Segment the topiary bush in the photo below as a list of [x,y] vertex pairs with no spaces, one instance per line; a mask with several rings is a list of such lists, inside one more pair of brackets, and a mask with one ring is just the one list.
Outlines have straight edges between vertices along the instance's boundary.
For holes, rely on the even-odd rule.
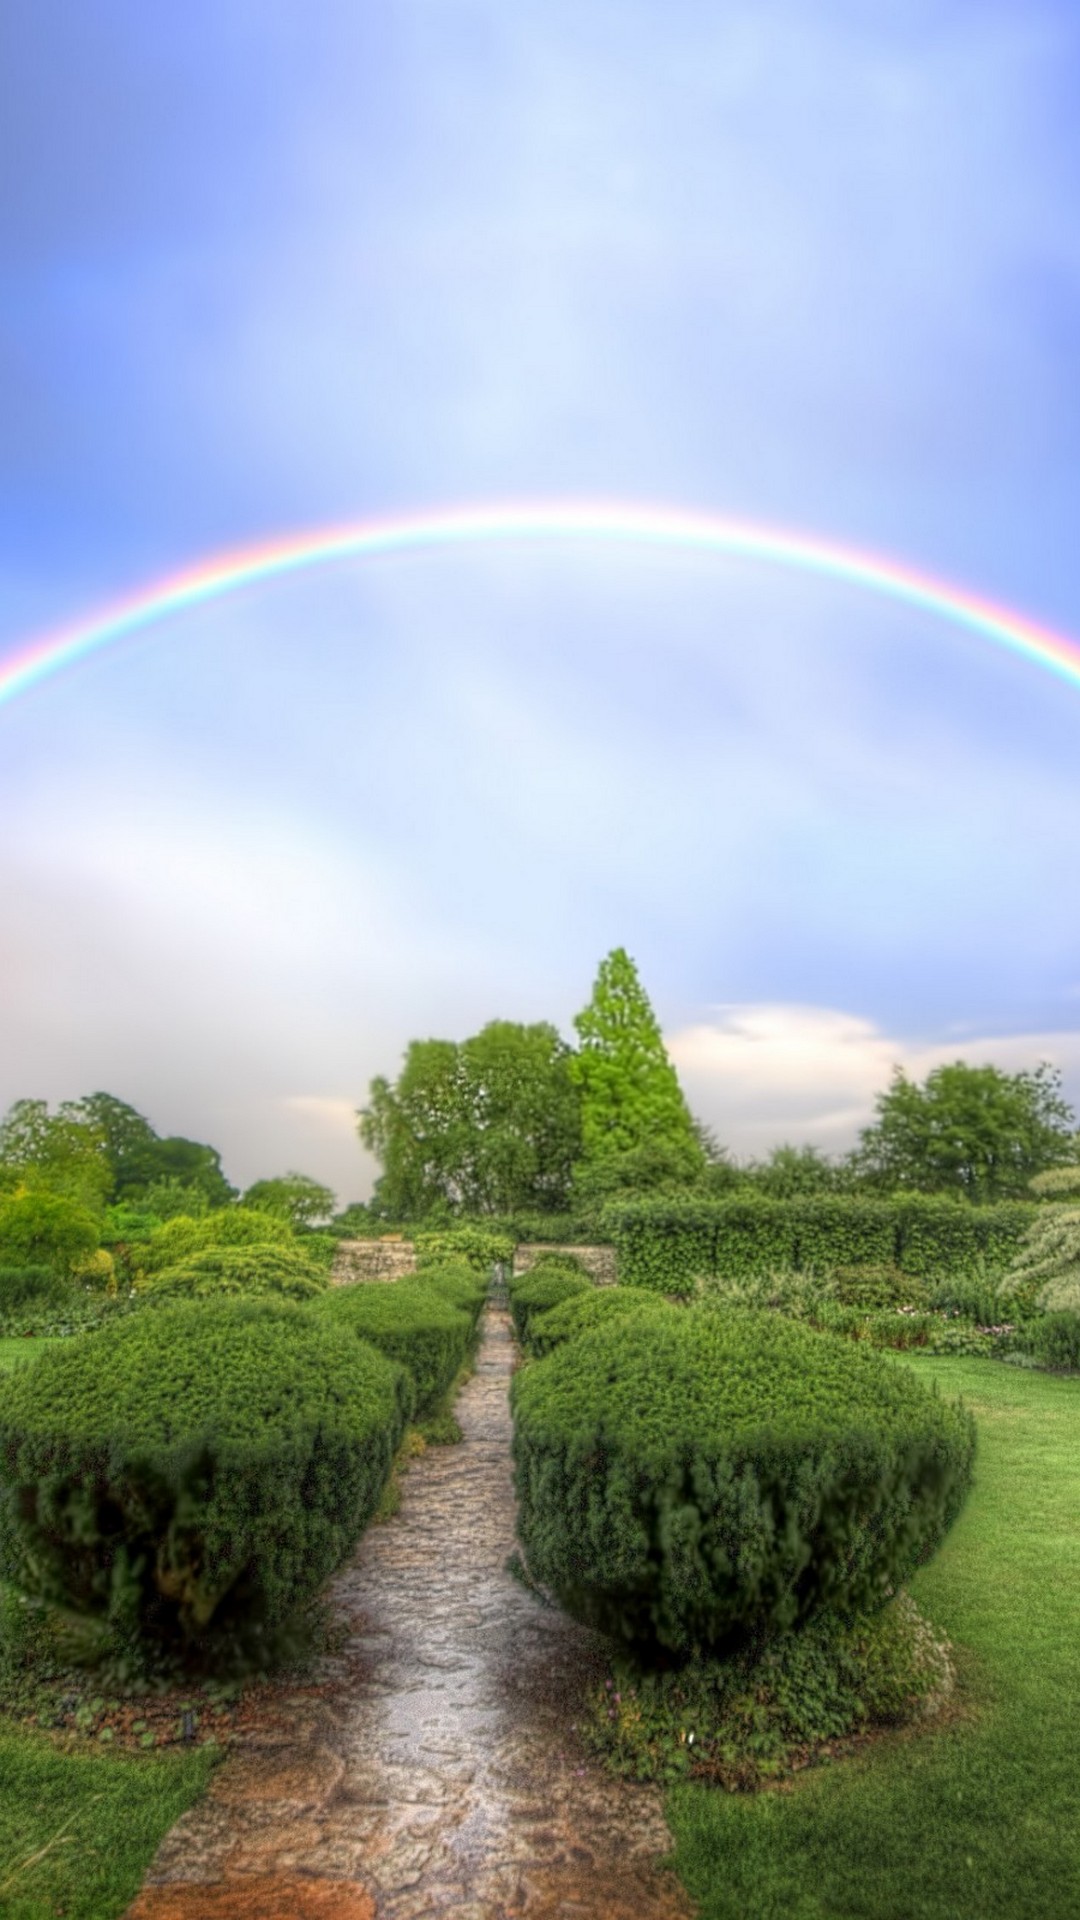
[[277,1295],[301,1301],[316,1299],[329,1285],[325,1269],[310,1259],[298,1244],[269,1243],[233,1246],[209,1247],[152,1274],[140,1282],[137,1292],[140,1301],[150,1303],[200,1297]]
[[290,1224],[281,1217],[255,1209],[232,1206],[212,1210],[199,1218],[178,1214],[155,1230],[137,1250],[137,1265],[140,1272],[149,1277],[194,1255],[212,1249],[271,1244],[294,1246],[299,1244]]
[[792,1630],[827,1606],[853,1614],[874,1609],[936,1548],[959,1510],[971,1479],[975,1427],[970,1413],[945,1402],[882,1356],[764,1311],[690,1312],[633,1317],[570,1342],[515,1375],[512,1394],[519,1535],[531,1573],[584,1622],[647,1651],[681,1656],[724,1651],[752,1633]]
[[310,1311],[336,1326],[347,1329],[405,1367],[414,1382],[418,1416],[430,1411],[446,1391],[468,1355],[471,1331],[469,1315],[420,1277],[385,1283],[359,1283],[331,1288],[312,1304]]
[[479,1324],[488,1295],[488,1283],[485,1275],[463,1262],[448,1260],[440,1265],[426,1266],[419,1270],[416,1277],[417,1282],[429,1287],[461,1311],[468,1315],[474,1339],[478,1331]]
[[576,1293],[533,1319],[529,1335],[530,1350],[539,1358],[570,1341],[598,1328],[613,1326],[629,1314],[673,1313],[680,1310],[663,1298],[641,1289],[614,1286],[590,1289],[587,1293]]
[[509,1291],[509,1305],[516,1335],[523,1345],[529,1346],[534,1323],[548,1311],[564,1301],[593,1291],[592,1284],[579,1273],[552,1266],[542,1269],[537,1275],[531,1272],[514,1278]]
[[400,1368],[295,1304],[266,1301],[204,1301],[123,1317],[95,1333],[64,1341],[6,1380],[0,1408],[0,1574],[24,1591],[108,1623],[122,1640],[190,1661],[258,1650],[349,1553],[376,1505],[412,1405],[411,1383]]

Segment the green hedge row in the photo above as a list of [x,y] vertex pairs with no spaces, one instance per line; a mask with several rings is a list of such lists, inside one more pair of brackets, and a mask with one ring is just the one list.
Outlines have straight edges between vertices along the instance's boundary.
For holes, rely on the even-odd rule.
[[569,1299],[587,1295],[594,1291],[592,1284],[580,1269],[576,1261],[571,1262],[563,1256],[553,1254],[549,1257],[544,1256],[527,1272],[512,1276],[508,1284],[509,1305],[516,1336],[522,1344],[531,1349],[536,1323],[552,1309]]
[[607,1286],[574,1294],[535,1316],[529,1326],[529,1348],[534,1355],[541,1358],[571,1340],[598,1329],[609,1327],[631,1314],[666,1314],[680,1310],[661,1297],[641,1289]]
[[1013,1260],[1021,1238],[1038,1209],[1038,1203],[1013,1203],[977,1208],[960,1201],[920,1194],[890,1199],[830,1196],[785,1201],[735,1194],[716,1201],[637,1201],[608,1208],[604,1221],[616,1248],[619,1279],[625,1283],[669,1293],[691,1293],[698,1277],[734,1279],[772,1271],[894,1265],[929,1283],[963,1269],[980,1268],[989,1275],[1003,1272]]
[[724,1315],[677,1310],[634,1315],[568,1342],[515,1375],[512,1391],[519,1534],[530,1570],[576,1617],[649,1653],[697,1654],[727,1650],[754,1633],[790,1630],[826,1607],[842,1612],[873,1611],[934,1551],[958,1512],[970,1481],[974,1449],[973,1419],[882,1356],[764,1311],[736,1310]]
[[406,1371],[307,1308],[283,1301],[207,1300],[133,1314],[56,1346],[6,1380],[0,1406],[0,1573],[25,1591],[106,1622],[124,1638],[196,1657],[217,1648],[257,1650],[346,1557],[376,1506],[414,1401]]
[[346,1329],[406,1368],[415,1384],[417,1414],[428,1413],[447,1391],[465,1360],[470,1347],[473,1325],[469,1312],[457,1305],[424,1275],[386,1283],[363,1282],[331,1288],[311,1303],[307,1312],[337,1329]]

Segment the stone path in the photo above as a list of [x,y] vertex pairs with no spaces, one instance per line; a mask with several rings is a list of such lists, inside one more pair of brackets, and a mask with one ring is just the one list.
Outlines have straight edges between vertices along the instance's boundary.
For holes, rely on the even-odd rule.
[[673,1877],[654,1863],[671,1847],[657,1789],[613,1781],[580,1748],[572,1726],[586,1686],[602,1674],[603,1647],[591,1634],[536,1600],[504,1570],[515,1539],[507,1388],[514,1357],[508,1315],[489,1307],[476,1371],[457,1403],[464,1443],[428,1451],[409,1469],[398,1516],[369,1530],[333,1590],[352,1631],[340,1655],[324,1663],[323,1686],[282,1693],[223,1765],[206,1796],[168,1834],[126,1920],[583,1920],[688,1920],[691,1909]]

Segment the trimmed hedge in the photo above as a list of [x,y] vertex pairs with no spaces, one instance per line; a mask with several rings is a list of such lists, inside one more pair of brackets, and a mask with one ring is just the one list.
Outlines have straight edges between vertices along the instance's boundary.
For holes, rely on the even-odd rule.
[[336,1326],[348,1330],[406,1368],[414,1383],[418,1416],[430,1411],[450,1386],[469,1353],[472,1330],[469,1315],[420,1277],[388,1282],[359,1282],[332,1288],[311,1304],[309,1311]]
[[289,1223],[281,1217],[255,1209],[232,1206],[215,1209],[198,1218],[178,1214],[159,1227],[133,1251],[138,1269],[148,1277],[208,1249],[247,1247],[274,1243],[287,1246],[300,1245]]
[[620,1282],[668,1293],[692,1293],[699,1278],[742,1279],[781,1269],[824,1271],[863,1265],[894,1265],[929,1283],[965,1269],[979,1269],[988,1277],[1004,1272],[1016,1255],[1022,1235],[1040,1211],[1037,1201],[978,1207],[943,1196],[913,1194],[889,1199],[830,1195],[784,1201],[737,1192],[719,1200],[644,1200],[614,1204],[605,1211],[605,1226],[615,1244]]
[[519,1537],[531,1572],[578,1618],[649,1653],[724,1652],[752,1634],[791,1630],[826,1607],[851,1615],[877,1608],[937,1547],[962,1505],[973,1471],[974,1421],[882,1356],[762,1310],[738,1310],[722,1315],[691,1311],[633,1316],[568,1343],[515,1375],[512,1390]]
[[403,1370],[287,1301],[202,1301],[127,1317],[49,1349],[5,1383],[0,1409],[0,1571],[23,1590],[108,1622],[123,1635],[186,1654],[266,1640],[348,1555],[376,1506],[412,1405],[412,1386]]
[[598,1329],[614,1325],[630,1314],[672,1313],[680,1310],[663,1298],[641,1289],[608,1286],[573,1295],[535,1317],[530,1328],[529,1348],[537,1357],[542,1357],[571,1340]]
[[488,1295],[488,1283],[486,1277],[464,1262],[447,1260],[444,1264],[425,1266],[417,1272],[416,1281],[430,1288],[468,1316],[475,1337]]
[[509,1305],[516,1335],[523,1345],[530,1346],[534,1323],[548,1311],[564,1301],[593,1291],[591,1283],[579,1273],[552,1265],[535,1274],[531,1272],[514,1277],[509,1293]]
[[139,1300],[155,1304],[160,1301],[204,1297],[278,1295],[302,1301],[317,1298],[328,1286],[327,1272],[296,1245],[270,1243],[208,1248],[155,1273],[137,1288]]

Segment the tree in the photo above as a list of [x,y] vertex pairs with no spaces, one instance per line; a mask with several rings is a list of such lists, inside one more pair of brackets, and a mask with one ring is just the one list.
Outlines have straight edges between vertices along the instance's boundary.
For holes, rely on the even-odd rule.
[[336,1204],[336,1197],[331,1189],[298,1172],[290,1171],[283,1176],[256,1181],[242,1196],[241,1206],[275,1214],[288,1220],[294,1228],[313,1227],[333,1214]]
[[1061,1072],[1044,1062],[1032,1071],[1009,1075],[994,1066],[974,1067],[959,1061],[933,1069],[920,1088],[897,1067],[890,1088],[878,1097],[876,1124],[863,1131],[851,1165],[863,1180],[882,1189],[954,1192],[979,1203],[1024,1196],[1032,1176],[1075,1158],[1075,1142],[1070,1130],[1076,1117],[1061,1095]]
[[565,1204],[572,1165],[580,1150],[578,1096],[569,1072],[570,1050],[552,1025],[495,1021],[464,1042],[433,1040],[411,1042],[396,1085],[379,1076],[370,1083],[369,1103],[359,1116],[360,1140],[383,1164],[373,1204],[385,1219],[425,1219],[441,1208],[483,1214],[557,1210]]
[[824,1155],[820,1149],[812,1145],[797,1147],[785,1143],[774,1148],[764,1162],[751,1164],[745,1171],[743,1178],[768,1197],[783,1200],[807,1197],[837,1191],[850,1183],[842,1169]]
[[690,1176],[705,1167],[705,1156],[650,1004],[631,958],[619,947],[602,960],[589,1004],[573,1020],[581,1045],[569,1064],[572,1076],[580,1091],[583,1158],[588,1163],[658,1143],[684,1159]]
[[67,1277],[98,1247],[100,1218],[75,1198],[55,1191],[25,1188],[0,1198],[0,1266],[15,1267],[47,1266]]
[[101,1128],[82,1114],[77,1103],[64,1103],[51,1115],[46,1100],[23,1099],[15,1102],[0,1123],[0,1183],[10,1191],[19,1185],[40,1188],[72,1200],[81,1206],[100,1213],[112,1186],[112,1173]]

